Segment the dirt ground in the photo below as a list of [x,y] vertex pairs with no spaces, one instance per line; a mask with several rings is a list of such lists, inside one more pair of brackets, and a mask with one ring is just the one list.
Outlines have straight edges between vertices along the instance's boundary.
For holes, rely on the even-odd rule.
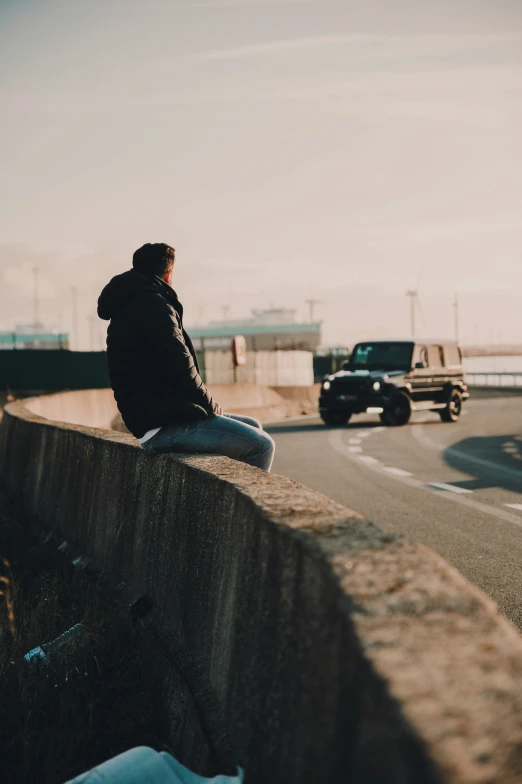
[[[141,663],[129,632],[107,605],[107,600],[96,587],[89,587],[75,578],[74,569],[54,548],[40,544],[37,537],[28,533],[28,526],[13,520],[0,498],[0,717],[1,779],[4,784],[60,784],[101,762],[133,746],[146,745],[162,749],[156,729],[154,705],[142,681]],[[48,656],[47,663],[28,663],[24,657],[27,652],[53,640],[78,623],[83,625],[83,635]]]

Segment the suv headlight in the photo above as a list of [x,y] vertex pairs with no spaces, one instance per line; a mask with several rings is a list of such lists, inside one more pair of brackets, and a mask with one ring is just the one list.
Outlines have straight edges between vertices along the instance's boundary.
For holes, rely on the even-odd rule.
[[379,381],[375,381],[373,385],[373,390],[376,392],[380,391],[381,387],[381,383]]
[[330,381],[325,381],[323,384],[323,390],[327,391],[330,389],[331,385]]

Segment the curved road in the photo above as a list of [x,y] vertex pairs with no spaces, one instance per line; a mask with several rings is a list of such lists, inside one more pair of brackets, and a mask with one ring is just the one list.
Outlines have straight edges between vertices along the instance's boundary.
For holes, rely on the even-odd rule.
[[288,476],[325,494],[362,514],[382,528],[401,533],[432,548],[461,571],[466,577],[495,599],[506,616],[522,631],[522,397],[470,400],[466,406],[464,415],[458,424],[443,424],[437,414],[423,412],[415,415],[410,425],[403,428],[382,428],[377,417],[360,416],[344,427],[328,428],[316,417],[278,423],[266,428],[275,439],[277,447],[274,471]]

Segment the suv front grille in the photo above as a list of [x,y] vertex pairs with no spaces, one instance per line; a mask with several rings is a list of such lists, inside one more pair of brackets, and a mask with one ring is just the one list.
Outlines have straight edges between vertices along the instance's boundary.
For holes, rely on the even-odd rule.
[[332,385],[332,391],[334,394],[345,395],[358,395],[367,393],[369,391],[370,385],[367,381],[356,380],[358,381],[341,382],[337,382]]

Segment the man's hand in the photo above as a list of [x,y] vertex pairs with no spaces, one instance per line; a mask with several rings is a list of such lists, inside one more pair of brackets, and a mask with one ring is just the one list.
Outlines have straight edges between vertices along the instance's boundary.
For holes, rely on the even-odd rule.
[[218,415],[223,415],[223,411],[222,407],[218,404],[216,404],[216,409],[215,414]]

